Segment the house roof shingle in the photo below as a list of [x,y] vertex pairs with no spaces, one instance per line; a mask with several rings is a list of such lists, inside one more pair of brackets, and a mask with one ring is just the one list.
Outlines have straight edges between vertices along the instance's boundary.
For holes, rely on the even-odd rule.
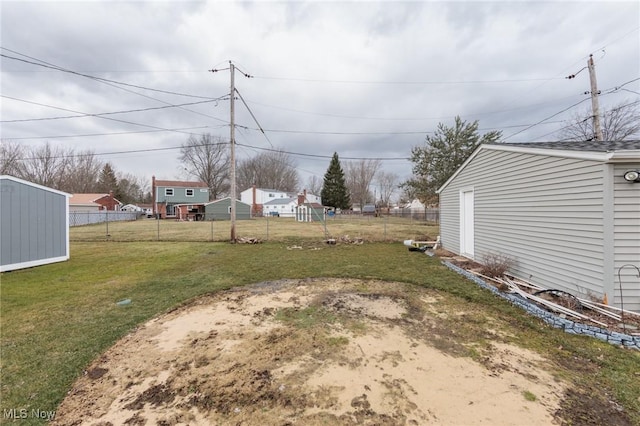
[[512,143],[489,143],[485,145],[492,145],[511,146],[525,148],[554,149],[555,150],[581,151],[592,152],[610,152],[626,150],[640,150],[640,140],[630,141],[574,141],[552,142],[534,142]]
[[[78,193],[76,194],[72,194],[69,200],[69,204],[88,204],[93,203],[97,200],[104,197],[108,197],[110,195],[107,193]],[[120,202],[117,199],[115,200]]]

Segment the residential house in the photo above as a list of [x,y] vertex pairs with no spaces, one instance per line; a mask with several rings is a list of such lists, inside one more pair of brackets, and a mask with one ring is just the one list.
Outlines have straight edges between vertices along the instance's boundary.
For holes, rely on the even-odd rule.
[[0,178],[0,245],[0,272],[15,270],[68,260],[70,256],[69,243],[69,199],[71,195],[60,191],[3,174]]
[[208,184],[201,182],[173,181],[165,180],[157,180],[153,175],[152,181],[153,215],[158,218],[172,218],[186,220],[197,220],[203,218],[204,214],[204,205],[209,202],[209,193]]
[[271,189],[259,188],[254,186],[241,192],[241,201],[252,206],[252,216],[256,217],[270,215],[277,215],[283,217],[296,217],[295,210],[299,203],[300,196],[303,196],[302,200],[306,203],[318,204],[321,205],[321,197],[310,193],[305,190],[298,194]]
[[263,211],[263,205],[273,200],[278,200],[294,198],[294,194],[273,189],[259,188],[253,186],[241,192],[240,196],[240,200],[245,203],[252,205],[252,216],[257,217],[269,214]]
[[72,194],[69,200],[69,208],[70,212],[96,212],[105,210],[112,211],[117,211],[121,210],[122,203],[114,197],[112,190],[108,193],[82,193]]
[[262,205],[262,211],[264,216],[292,217],[295,217],[295,209],[297,205],[297,198],[290,197],[286,198],[278,198],[271,200],[267,202]]
[[640,267],[640,147],[640,141],[604,142],[583,142],[511,143],[481,145],[439,189],[441,216],[440,232],[443,248],[482,263],[484,257],[494,253],[503,253],[515,260],[511,273],[549,289],[557,289],[585,297],[596,297],[619,307],[640,311],[640,284],[635,267]]

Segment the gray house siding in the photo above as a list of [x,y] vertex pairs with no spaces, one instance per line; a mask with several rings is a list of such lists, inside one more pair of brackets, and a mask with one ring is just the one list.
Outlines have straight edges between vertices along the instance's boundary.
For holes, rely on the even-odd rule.
[[[205,204],[205,220],[230,220],[230,216],[229,209],[231,205],[231,198],[226,198],[224,199]],[[236,202],[236,220],[245,220],[251,218],[251,206],[238,200]]]
[[0,271],[7,271],[67,260],[69,256],[68,213],[68,199],[70,195],[11,177],[1,177],[0,182]]
[[460,190],[474,189],[474,258],[481,262],[484,256],[493,251],[507,254],[518,260],[512,272],[520,277],[532,279],[538,284],[548,288],[558,288],[583,294],[592,293],[602,296],[603,270],[603,202],[602,193],[604,166],[599,162],[488,149],[482,149],[441,193],[441,237],[444,249],[460,253]]
[[616,208],[614,214],[614,245],[615,263],[612,280],[614,284],[615,303],[619,306],[623,303],[625,309],[640,311],[640,281],[637,270],[632,267],[625,267],[620,270],[620,277],[622,281],[622,292],[623,298],[620,297],[620,284],[618,276],[618,270],[625,265],[634,265],[640,268],[640,183],[631,184],[623,179],[624,172],[631,169],[640,169],[640,162],[629,164],[616,164],[614,170],[614,200]]

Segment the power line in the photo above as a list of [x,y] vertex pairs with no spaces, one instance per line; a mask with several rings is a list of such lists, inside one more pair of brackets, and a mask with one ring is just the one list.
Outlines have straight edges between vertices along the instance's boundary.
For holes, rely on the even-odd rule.
[[515,83],[538,81],[560,80],[561,78],[557,77],[545,78],[523,79],[480,80],[439,81],[385,81],[363,80],[339,80],[283,77],[253,76],[258,79],[269,80],[298,81],[302,82],[321,83],[359,84],[399,85],[448,85],[471,84]]
[[[58,71],[70,73],[94,80],[115,88],[149,99],[168,105],[172,105],[170,103],[126,88],[118,85],[126,85],[141,88],[144,90],[161,91],[156,89],[146,88],[142,86],[137,86],[102,78],[97,77],[86,74],[80,73],[60,67],[56,65],[0,46],[0,48],[39,62],[39,63],[28,61],[18,58],[7,56],[9,55],[0,54],[2,56],[24,62],[30,63],[34,65],[50,68]],[[221,121],[219,118],[196,111],[181,107],[180,109],[199,115]],[[214,98],[200,97],[195,95],[181,94],[177,92],[160,91],[180,95],[208,99],[210,100]]]
[[236,87],[235,91],[238,95],[249,112],[251,116],[254,120],[258,127],[261,132],[267,140],[270,146],[273,148],[273,145],[266,134],[264,130],[251,110],[240,93]]
[[[103,116],[98,115],[96,117],[101,119],[119,122],[139,126],[146,127],[158,130],[165,131],[173,131],[179,133],[192,134],[190,133],[168,129],[156,126],[143,124],[120,119]],[[61,110],[78,114],[87,115],[88,113],[83,112],[60,107],[53,106],[36,102],[23,100],[15,98],[10,98],[15,100],[27,103],[51,108]],[[20,139],[18,138],[12,138],[15,139]]]
[[590,99],[586,98],[560,111],[525,128],[508,136],[503,139],[505,141],[510,138],[514,136],[532,128],[568,110]]
[[[222,97],[215,100],[207,100],[174,105],[170,105],[137,109],[109,112],[91,114],[90,113],[70,116],[45,117],[25,119],[5,120],[0,120],[0,123],[8,123],[27,122],[40,121],[53,120],[68,119],[90,117],[96,117],[100,116],[120,114],[157,110],[194,105],[214,102],[225,99]],[[0,95],[0,97],[23,102],[31,102],[24,100],[4,95]]]
[[68,73],[99,81],[112,83],[114,84],[141,89],[166,94],[195,98],[212,100],[212,98],[208,97],[189,94],[152,88],[128,83],[118,81],[101,77],[94,76],[64,68],[18,52],[2,47],[0,47],[2,49],[40,62],[35,62],[3,54],[0,53],[0,56],[5,58],[27,63],[33,65],[51,69],[57,71]]
[[[184,146],[180,146],[176,146],[160,148],[152,148],[132,150],[113,151],[109,152],[97,153],[65,154],[51,158],[69,158],[94,155],[101,156],[129,154],[155,152],[181,149]],[[294,156],[321,159],[331,159],[333,155],[308,154],[261,147],[245,144],[235,143],[239,146],[254,150],[282,153]],[[392,161],[404,161],[409,160],[409,157],[341,157],[341,159],[350,160],[369,160]],[[222,142],[197,144],[192,146],[209,146],[228,145],[228,141]],[[28,160],[39,159],[42,157],[31,157],[27,158],[22,158],[19,160]]]
[[[150,133],[165,132],[165,131],[182,133],[190,135],[202,136],[202,133],[184,132],[187,130],[202,129],[213,128],[209,126],[199,126],[197,127],[191,127],[167,129],[132,131],[122,132],[100,133],[85,134],[65,135],[34,136],[32,137],[9,137],[3,138],[9,140],[23,140],[46,139],[61,139],[65,138],[88,137],[109,136]],[[214,128],[226,127],[224,126],[219,126]]]

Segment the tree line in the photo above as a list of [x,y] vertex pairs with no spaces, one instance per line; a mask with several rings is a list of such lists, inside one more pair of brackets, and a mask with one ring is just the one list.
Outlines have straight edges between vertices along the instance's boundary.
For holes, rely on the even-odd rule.
[[52,146],[48,141],[41,146],[27,147],[10,140],[2,140],[0,147],[0,174],[13,176],[34,183],[69,193],[108,193],[113,190],[114,197],[124,204],[150,202],[149,182],[130,173],[117,172],[110,163],[99,160],[93,151],[89,150],[78,151]]

